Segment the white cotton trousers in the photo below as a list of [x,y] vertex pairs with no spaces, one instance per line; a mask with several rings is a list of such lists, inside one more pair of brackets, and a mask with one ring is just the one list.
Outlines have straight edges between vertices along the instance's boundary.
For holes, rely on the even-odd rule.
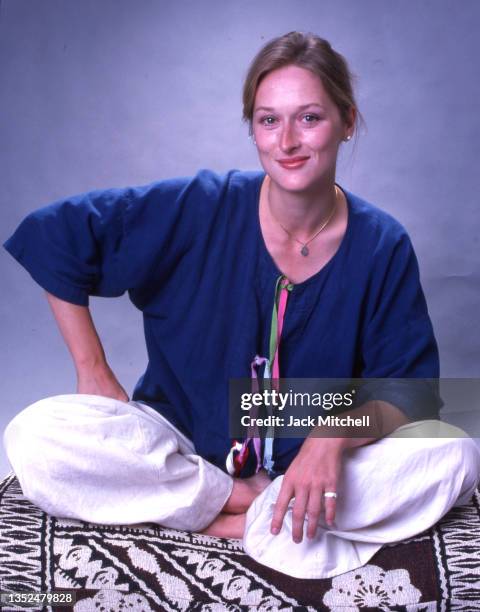
[[153,408],[138,402],[125,402],[101,396],[77,394],[56,396],[36,402],[19,413],[7,426],[3,437],[8,458],[26,497],[46,512],[55,516],[78,519],[94,523],[118,525],[154,522],[170,528],[199,531],[208,526],[219,513],[229,497],[233,486],[232,478],[195,453],[194,445],[189,440]]
[[413,536],[431,527],[454,506],[467,504],[480,481],[480,452],[474,441],[461,430],[440,421],[431,420],[410,423],[372,444],[347,451],[344,455],[337,491],[335,523],[331,528],[321,519],[315,538],[311,540],[306,538],[306,528],[302,543],[292,545],[292,513],[291,504],[280,534],[273,536],[268,528],[273,516],[274,506],[283,477],[278,478],[254,501],[247,514],[247,526],[244,536],[245,551],[259,562],[281,572],[300,578],[330,578],[363,566],[385,544],[396,542]]
[[[137,402],[125,402],[93,395],[63,395],[39,401],[19,413],[7,426],[4,437],[7,454],[26,497],[49,514],[103,524],[132,524],[155,522],[167,527],[192,531],[203,530],[218,515],[229,497],[233,486],[232,478],[196,454],[192,443],[153,408]],[[269,532],[273,509],[283,477],[276,478],[253,503],[248,511],[244,539],[245,551],[257,561],[286,574],[301,578],[329,578],[362,566],[385,544],[408,538],[432,526],[453,506],[467,503],[480,480],[480,452],[474,442],[459,429],[437,421],[422,421],[403,426],[389,436],[369,445],[347,451],[344,455],[339,482],[335,524],[331,528],[321,521],[314,540],[305,539],[299,544],[293,543],[291,535],[291,509],[287,513],[281,533],[275,536]]]

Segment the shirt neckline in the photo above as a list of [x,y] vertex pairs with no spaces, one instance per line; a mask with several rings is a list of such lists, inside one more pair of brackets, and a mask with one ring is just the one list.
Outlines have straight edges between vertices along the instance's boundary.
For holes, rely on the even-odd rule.
[[[293,283],[293,291],[305,287],[314,282],[328,271],[345,250],[348,242],[349,242],[353,224],[352,215],[353,215],[351,198],[350,194],[337,183],[335,183],[345,196],[347,205],[347,224],[344,235],[336,251],[323,267],[300,283]],[[267,248],[261,228],[259,215],[260,193],[262,185],[267,173],[260,173],[258,179],[255,192],[255,213],[257,237],[260,244],[261,254],[267,262],[272,270],[272,272],[278,276],[286,276],[278,267]]]

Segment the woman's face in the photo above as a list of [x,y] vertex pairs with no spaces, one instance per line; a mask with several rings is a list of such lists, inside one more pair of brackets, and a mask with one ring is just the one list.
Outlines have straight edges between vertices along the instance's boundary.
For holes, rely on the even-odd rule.
[[349,126],[342,120],[338,109],[325,90],[320,78],[308,70],[294,65],[290,65],[268,73],[257,88],[255,99],[252,128],[260,160],[265,171],[277,188],[290,192],[310,192],[316,188],[330,184],[334,181],[337,155],[340,143],[353,129],[353,109],[352,122]]

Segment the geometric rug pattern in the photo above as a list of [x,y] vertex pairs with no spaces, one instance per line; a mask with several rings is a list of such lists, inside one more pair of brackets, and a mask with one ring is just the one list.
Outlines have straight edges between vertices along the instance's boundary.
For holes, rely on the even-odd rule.
[[[46,514],[25,499],[16,478],[11,474],[0,483],[0,588],[7,592],[53,592],[74,591],[75,603],[65,607],[31,606],[31,610],[72,610],[76,612],[129,610],[135,612],[159,611],[178,612],[322,611],[329,612],[391,611],[406,612],[480,611],[480,492],[476,492],[468,505],[454,509],[432,528],[414,538],[383,547],[366,566],[331,579],[307,580],[292,578],[258,564],[246,555],[239,540],[224,539],[168,529],[152,524],[133,526],[107,526],[56,518]],[[19,610],[23,608],[3,604],[2,610]]]

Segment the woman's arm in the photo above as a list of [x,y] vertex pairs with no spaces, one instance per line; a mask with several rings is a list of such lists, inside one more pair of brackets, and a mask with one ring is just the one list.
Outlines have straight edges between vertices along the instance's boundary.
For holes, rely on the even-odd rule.
[[[384,381],[377,389],[374,382],[372,396],[379,397],[341,415],[355,417],[370,416],[371,430],[363,429],[362,437],[352,437],[340,429],[336,432],[329,428],[326,438],[317,430],[307,438],[285,474],[275,508],[271,526],[272,533],[278,533],[291,499],[295,498],[292,513],[292,535],[295,542],[302,539],[305,517],[308,517],[307,537],[314,537],[320,515],[324,509],[327,524],[333,524],[336,509],[335,496],[324,498],[324,492],[336,492],[343,454],[348,449],[371,443],[389,434],[400,426],[414,420],[438,417],[438,410],[441,404],[434,387],[429,387],[428,380],[439,378],[438,351],[419,277],[418,264],[410,239],[403,228],[390,219],[379,220],[380,236],[374,236],[367,298],[362,327],[359,361],[363,364],[360,378]],[[419,379],[418,384],[408,383],[408,379]],[[407,379],[405,384],[399,385],[399,379]]]
[[321,513],[325,511],[325,519],[328,525],[332,526],[335,516],[336,504],[335,497],[324,498],[324,491],[336,492],[343,452],[349,449],[369,444],[389,434],[402,425],[410,421],[398,408],[384,401],[370,401],[358,408],[342,413],[341,417],[351,416],[355,418],[369,416],[370,427],[362,429],[362,436],[354,437],[348,433],[352,428],[315,427],[306,439],[285,474],[276,503],[271,525],[271,532],[276,535],[280,530],[291,499],[295,499],[292,514],[292,537],[295,542],[300,542],[303,537],[305,520],[308,516],[307,537],[313,538],[316,532]]
[[128,402],[128,395],[118,381],[107,363],[103,348],[95,327],[88,307],[76,305],[62,300],[47,292],[47,297],[59,328],[73,359],[77,375],[77,393],[100,395]]
[[78,376],[78,391],[125,399],[127,395],[108,366],[102,347],[87,308],[90,296],[117,297],[129,290],[129,297],[136,307],[143,310],[157,288],[165,281],[169,271],[191,242],[193,223],[180,224],[183,212],[185,187],[190,183],[200,199],[205,193],[205,182],[186,179],[165,180],[143,186],[92,191],[59,200],[30,213],[3,246],[50,296],[49,301],[64,338],[73,358]]

